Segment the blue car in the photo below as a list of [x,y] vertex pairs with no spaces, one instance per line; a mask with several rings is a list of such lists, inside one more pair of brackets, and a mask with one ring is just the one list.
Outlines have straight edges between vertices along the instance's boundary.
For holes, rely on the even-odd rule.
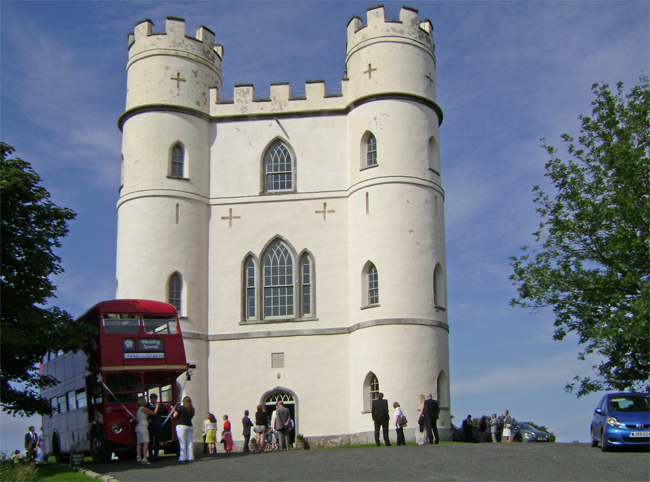
[[646,393],[611,393],[603,397],[595,410],[590,430],[592,447],[596,447],[600,442],[602,451],[606,452],[615,447],[650,447],[650,395]]

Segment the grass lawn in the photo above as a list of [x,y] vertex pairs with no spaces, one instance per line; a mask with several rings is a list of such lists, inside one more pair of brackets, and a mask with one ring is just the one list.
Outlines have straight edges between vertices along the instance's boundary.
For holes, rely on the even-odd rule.
[[39,477],[35,481],[60,482],[66,482],[70,481],[72,482],[95,481],[97,480],[80,472],[76,472],[70,467],[60,465],[48,464],[39,466]]

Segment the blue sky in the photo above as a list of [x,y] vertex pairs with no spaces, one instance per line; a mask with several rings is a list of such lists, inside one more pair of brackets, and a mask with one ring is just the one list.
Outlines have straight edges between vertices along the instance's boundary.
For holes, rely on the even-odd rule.
[[[468,415],[510,412],[516,419],[545,425],[563,442],[588,441],[591,416],[600,394],[578,399],[562,390],[575,374],[586,375],[597,360],[577,361],[579,348],[574,337],[552,342],[553,314],[550,309],[534,314],[508,305],[515,292],[508,278],[511,272],[507,257],[518,254],[521,246],[531,244],[539,221],[530,191],[535,184],[549,187],[544,177],[545,156],[540,138],[561,149],[560,134],[579,132],[578,115],[591,113],[592,83],[623,81],[628,89],[650,70],[649,1],[509,2],[412,1],[385,3],[387,18],[397,19],[402,4],[418,9],[421,17],[433,21],[437,60],[437,100],[444,112],[441,136],[442,181],[445,191],[451,390],[451,408],[457,424]],[[165,16],[185,17],[189,35],[201,24],[211,29],[224,47],[222,98],[232,98],[233,84],[253,83],[260,98],[274,82],[290,82],[293,95],[303,91],[305,80],[325,79],[327,92],[339,92],[344,63],[347,21],[355,14],[365,20],[366,9],[377,2],[110,2],[1,2],[1,140],[15,147],[17,156],[32,163],[56,203],[78,212],[59,251],[65,273],[56,277],[58,305],[76,317],[99,300],[114,298],[116,239],[116,203],[118,198],[121,136],[116,123],[125,106],[127,35],[139,19],[150,18],[158,31],[164,30]],[[22,436],[28,425],[41,422],[1,415],[0,450],[22,449]]]

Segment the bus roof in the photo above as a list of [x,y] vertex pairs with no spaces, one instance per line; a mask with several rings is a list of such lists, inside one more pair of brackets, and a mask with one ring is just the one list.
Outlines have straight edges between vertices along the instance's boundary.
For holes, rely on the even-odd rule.
[[170,304],[163,302],[151,300],[135,299],[121,299],[119,300],[110,300],[99,302],[88,310],[77,319],[80,320],[96,312],[134,314],[145,314],[149,313],[162,314],[177,315],[175,308]]

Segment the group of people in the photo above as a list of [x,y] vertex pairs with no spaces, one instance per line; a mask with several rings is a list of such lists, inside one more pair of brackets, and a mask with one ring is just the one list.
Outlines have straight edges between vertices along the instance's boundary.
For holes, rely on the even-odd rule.
[[[209,453],[214,454],[217,452],[216,447],[216,441],[218,428],[216,418],[212,413],[208,413],[203,425],[203,432],[204,442],[207,446]],[[223,415],[222,437],[220,443],[224,443],[224,450],[228,453],[234,451],[234,443],[232,435],[232,427],[228,415]],[[248,412],[247,410],[246,413],[245,418],[247,418]]]
[[[419,435],[416,430],[416,437],[420,445],[438,444],[440,440],[437,427],[437,421],[439,417],[440,408],[437,400],[433,399],[432,393],[428,393],[426,399],[424,395],[419,395],[418,421]],[[372,401],[371,413],[374,424],[374,436],[376,446],[381,446],[380,441],[380,428],[383,434],[384,442],[386,446],[391,446],[389,438],[389,428],[390,416],[388,406],[388,401],[384,399],[384,394],[379,392],[376,399]],[[396,401],[392,404],[395,410],[393,419],[397,437],[397,446],[406,445],[404,434],[404,428],[408,423],[407,419],[402,410],[399,403]]]
[[[276,409],[273,413],[270,421],[263,405],[258,405],[255,415],[255,423],[252,427],[257,437],[256,442],[257,452],[263,452],[267,444],[272,448],[276,450],[289,450],[291,432],[294,426],[289,409],[285,407],[282,401],[276,402]],[[244,451],[249,451],[248,446],[248,442],[250,438],[250,425],[248,428],[249,432],[246,436],[246,424],[244,430],[245,443],[244,444]]]
[[[489,420],[486,416],[482,416],[478,423],[479,439],[479,443],[487,442],[487,437],[488,427],[489,425],[492,443],[498,443],[498,431],[499,419],[494,412]],[[513,439],[512,428],[513,419],[510,415],[508,410],[505,410],[502,420],[503,426],[502,441],[508,442],[512,442]],[[466,419],[462,421],[462,426],[465,442],[473,442],[473,423],[471,415],[468,415]]]
[[25,436],[25,441],[24,445],[25,449],[25,454],[24,458],[38,463],[45,463],[45,456],[43,448],[42,439],[36,432],[34,426],[30,426],[28,429],[28,433]]
[[[139,397],[137,401],[136,421],[137,451],[137,463],[149,466],[151,461],[157,461],[164,423],[163,417],[170,416],[167,407],[159,402],[157,394],[151,394],[149,402],[145,401],[144,397]],[[180,405],[170,414],[176,421],[176,431],[180,449],[179,462],[189,462],[194,460],[193,447],[193,431],[192,418],[196,415],[190,397],[185,396]]]

